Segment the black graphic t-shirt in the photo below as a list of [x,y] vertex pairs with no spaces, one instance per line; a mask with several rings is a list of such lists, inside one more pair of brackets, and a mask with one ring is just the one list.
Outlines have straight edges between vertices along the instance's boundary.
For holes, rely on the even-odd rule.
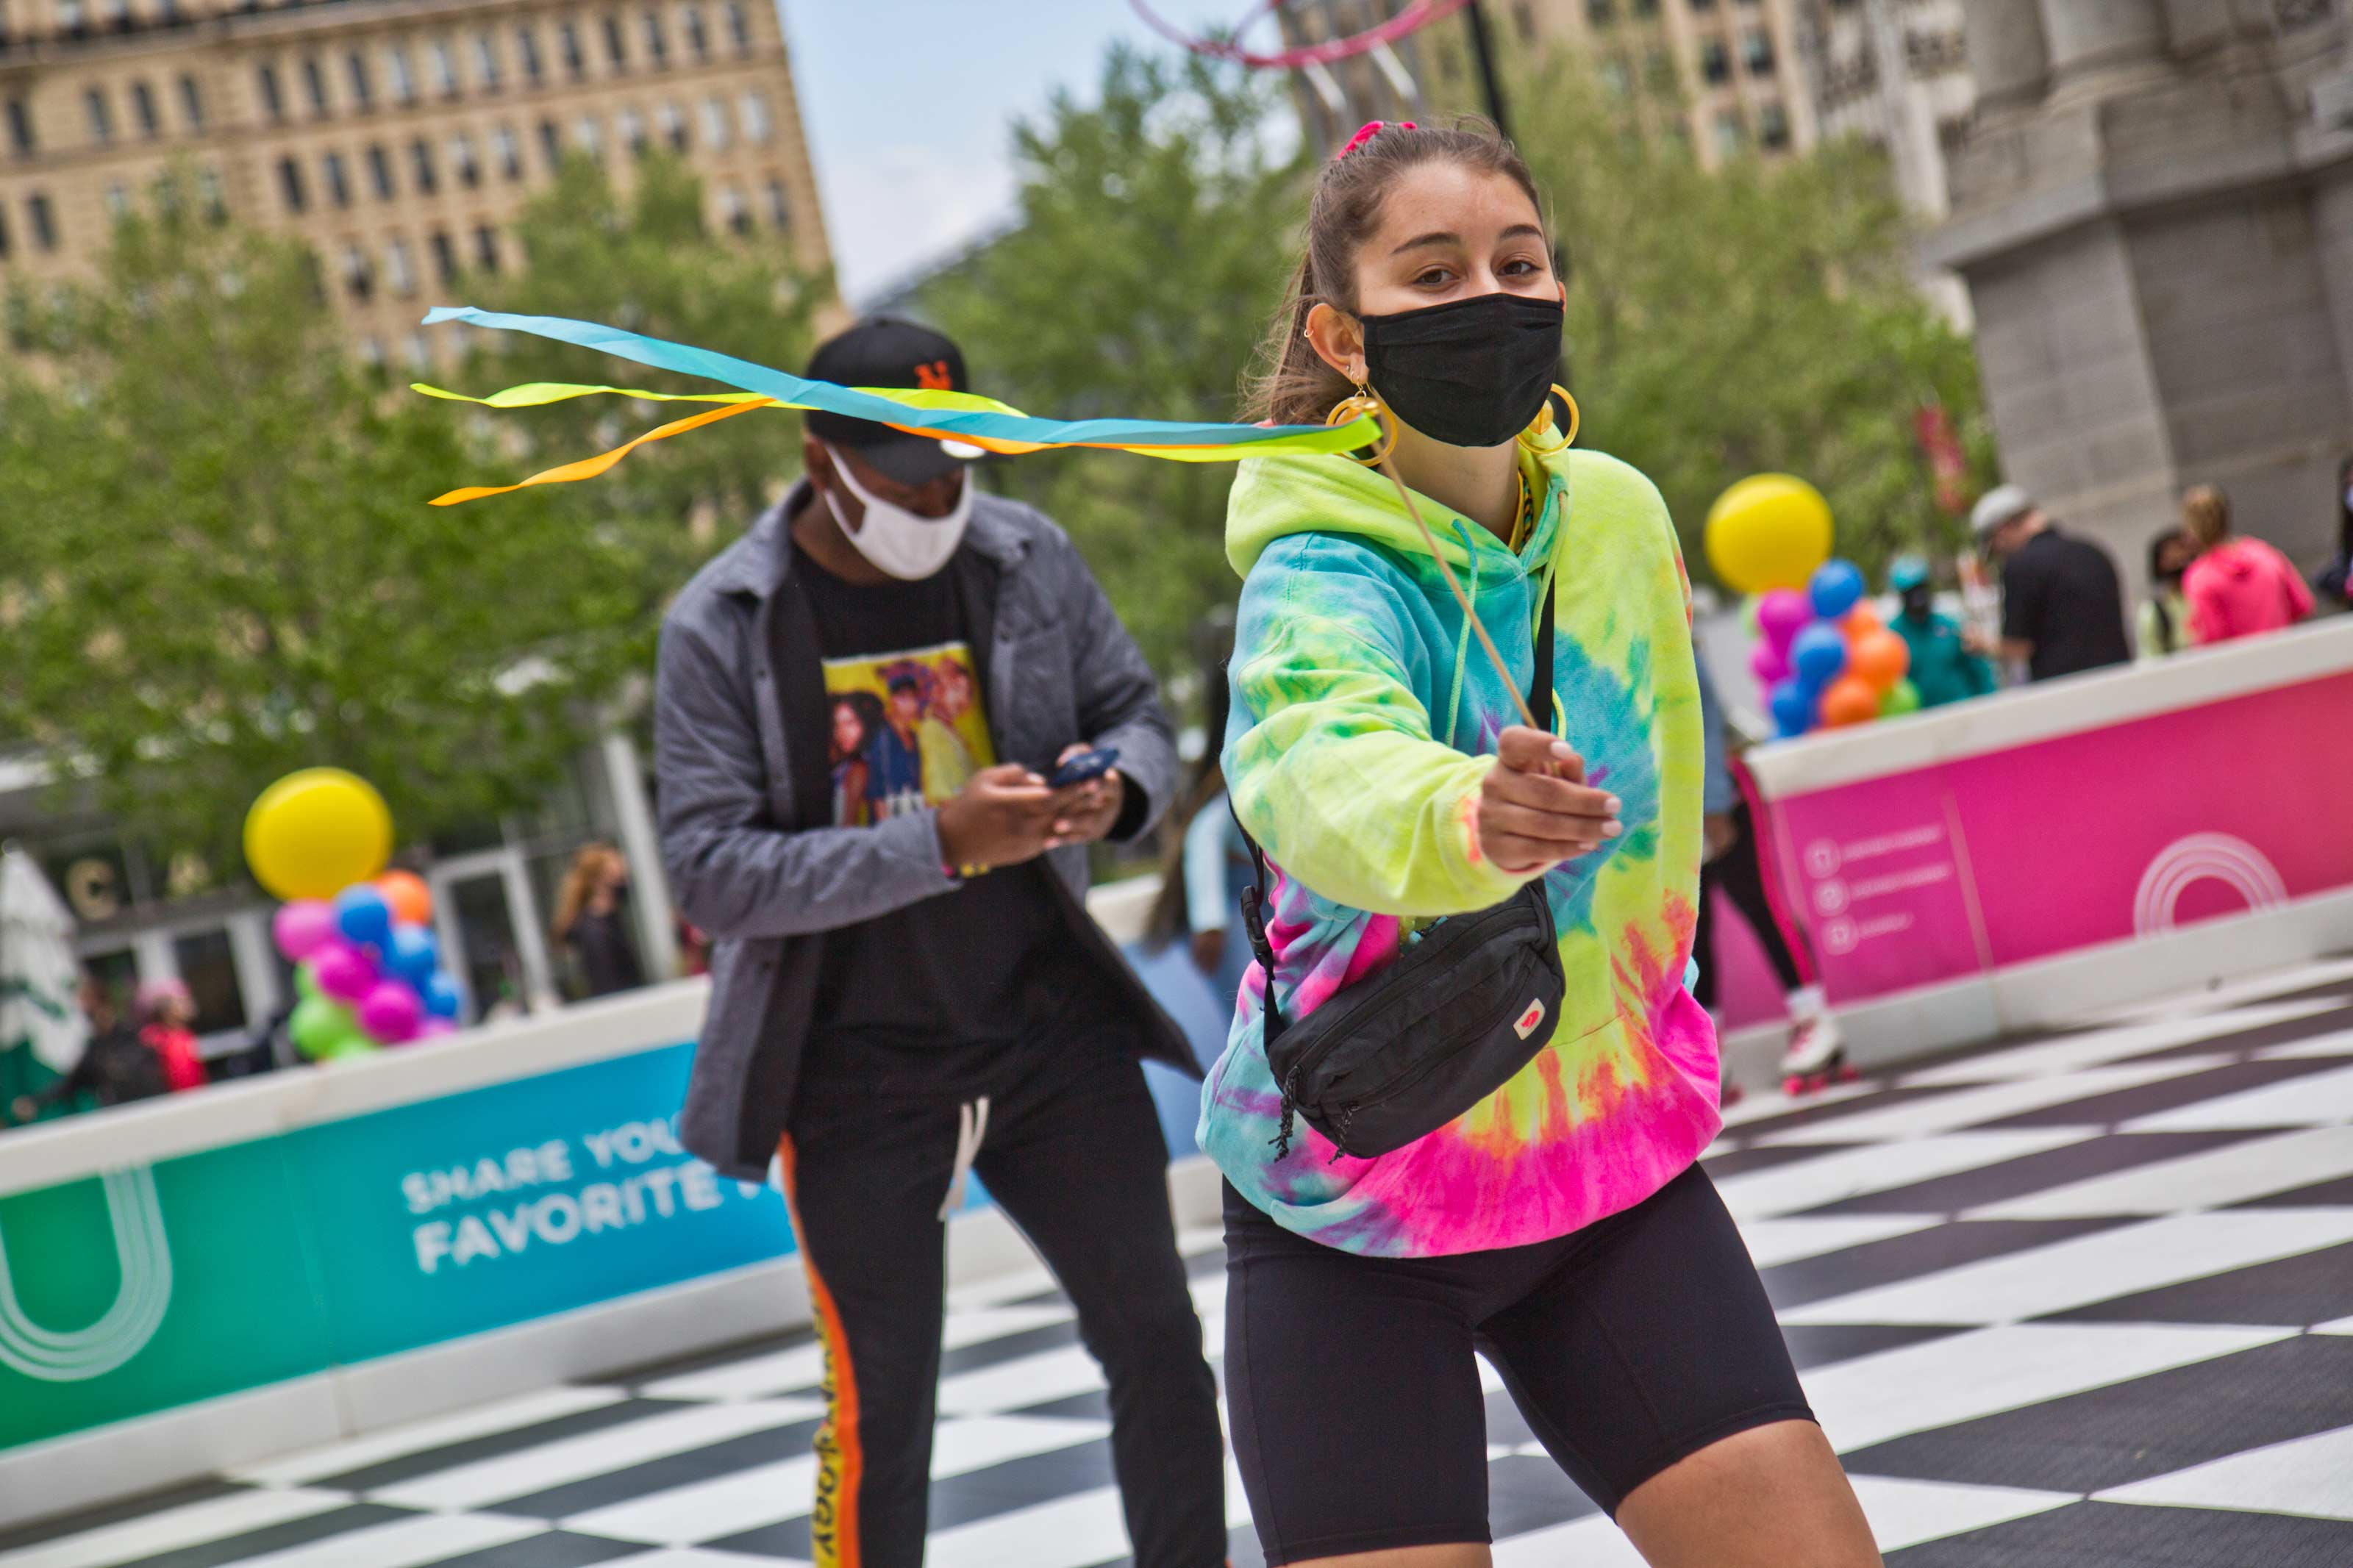
[[[804,1081],[880,1092],[982,1092],[993,1064],[1065,1023],[1065,1009],[1092,988],[1053,901],[1046,863],[1039,859],[973,876],[954,890],[827,934]],[[977,673],[953,582],[945,571],[922,581],[865,585],[839,579],[796,546],[793,572],[812,611],[824,665],[834,823],[859,827],[940,805],[996,760]]]

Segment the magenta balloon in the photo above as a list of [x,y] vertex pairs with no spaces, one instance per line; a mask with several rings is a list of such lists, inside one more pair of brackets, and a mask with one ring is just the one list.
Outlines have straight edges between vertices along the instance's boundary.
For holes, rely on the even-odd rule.
[[1786,649],[1778,647],[1768,641],[1760,641],[1751,657],[1749,668],[1761,687],[1768,689],[1788,677],[1791,673]]
[[417,1030],[417,1037],[422,1038],[451,1035],[458,1032],[459,1026],[453,1018],[427,1015],[422,1019]]
[[402,1043],[414,1037],[424,1016],[424,1009],[414,989],[399,980],[388,978],[378,981],[360,1001],[356,1012],[360,1026],[374,1038],[384,1044]]
[[358,947],[338,937],[315,949],[311,962],[314,974],[322,993],[338,1001],[356,1004],[372,993],[379,979],[375,964]]
[[1767,592],[1760,597],[1757,607],[1757,624],[1767,645],[1785,653],[1797,633],[1813,617],[1812,606],[1804,594],[1792,589],[1778,588]]
[[335,913],[330,905],[322,900],[301,900],[282,904],[273,916],[272,930],[277,948],[290,962],[300,963],[337,935]]

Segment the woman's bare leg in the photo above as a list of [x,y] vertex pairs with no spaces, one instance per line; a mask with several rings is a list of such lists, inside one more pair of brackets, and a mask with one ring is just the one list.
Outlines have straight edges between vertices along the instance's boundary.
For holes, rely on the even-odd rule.
[[1792,1420],[1746,1430],[1704,1447],[1637,1487],[1623,1501],[1616,1521],[1652,1568],[1881,1568],[1882,1561],[1859,1503],[1829,1442],[1814,1423]]
[[1492,1568],[1491,1548],[1483,1543],[1451,1543],[1393,1549],[1319,1558],[1300,1563],[1293,1568]]

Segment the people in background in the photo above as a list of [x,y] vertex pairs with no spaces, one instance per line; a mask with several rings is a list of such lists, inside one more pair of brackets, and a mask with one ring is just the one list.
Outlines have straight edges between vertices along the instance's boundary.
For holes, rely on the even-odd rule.
[[172,1086],[161,1058],[122,1018],[111,992],[95,977],[84,976],[79,1000],[91,1029],[83,1055],[71,1070],[36,1094],[18,1097],[10,1106],[11,1118],[19,1122],[34,1121],[47,1109],[85,1096],[100,1109],[171,1093]]
[[2182,583],[2193,635],[2199,643],[2215,643],[2284,628],[2310,616],[2316,606],[2312,593],[2286,558],[2265,541],[2234,533],[2229,498],[2219,487],[2201,485],[2186,491],[2182,502],[2184,529],[2200,552],[2186,570]]
[[143,983],[137,994],[141,1038],[153,1052],[163,1067],[170,1090],[176,1092],[203,1087],[209,1080],[192,1027],[197,1013],[187,984],[174,976]]
[[625,856],[610,844],[596,843],[578,850],[559,890],[552,934],[572,966],[575,999],[602,996],[642,986],[647,982],[631,932],[626,904],[629,872]]
[[1905,642],[1910,655],[1907,673],[1925,709],[1993,693],[2000,684],[1990,661],[1969,647],[1958,621],[1936,610],[1931,569],[1926,558],[1913,555],[1900,558],[1889,568],[1888,587],[1900,597],[1900,611],[1888,624]]
[[2339,607],[2353,609],[2353,455],[2348,455],[2338,466],[2331,503],[2337,515],[2337,547],[2331,561],[2316,578],[2315,585],[2322,598]]
[[2034,682],[2128,661],[2132,656],[2126,632],[2118,574],[2108,553],[2097,544],[2062,531],[2023,489],[2006,483],[1987,493],[1973,509],[1972,526],[1980,552],[2000,563],[2003,601],[2000,653],[2006,660],[2024,664]]
[[2138,657],[2145,660],[2170,655],[2195,645],[2189,604],[2183,593],[2183,577],[2199,549],[2185,530],[2176,528],[2164,531],[2151,538],[2148,555],[2149,590],[2137,610]]

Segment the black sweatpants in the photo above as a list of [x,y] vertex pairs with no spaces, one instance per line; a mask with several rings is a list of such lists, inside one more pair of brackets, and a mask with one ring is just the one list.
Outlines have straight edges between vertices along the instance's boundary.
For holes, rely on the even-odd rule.
[[[1058,1044],[991,1091],[986,1134],[973,1166],[992,1196],[1042,1255],[1075,1306],[1080,1339],[1103,1367],[1109,1385],[1113,1457],[1137,1568],[1214,1568],[1227,1558],[1222,1447],[1214,1384],[1176,1243],[1165,1180],[1166,1151],[1139,1063],[1101,1033]],[[818,1568],[913,1568],[923,1560],[944,1312],[944,1227],[937,1215],[958,1152],[959,1102],[804,1089],[779,1153],[826,1360],[829,1415],[817,1439],[819,1470],[811,1538]]]
[[1704,1008],[1714,1010],[1717,994],[1717,957],[1715,941],[1714,893],[1718,888],[1727,894],[1753,929],[1785,992],[1798,989],[1804,982],[1796,961],[1775,917],[1764,887],[1755,830],[1747,803],[1744,800],[1729,814],[1736,835],[1730,848],[1703,865],[1694,946],[1701,968],[1692,994]]

